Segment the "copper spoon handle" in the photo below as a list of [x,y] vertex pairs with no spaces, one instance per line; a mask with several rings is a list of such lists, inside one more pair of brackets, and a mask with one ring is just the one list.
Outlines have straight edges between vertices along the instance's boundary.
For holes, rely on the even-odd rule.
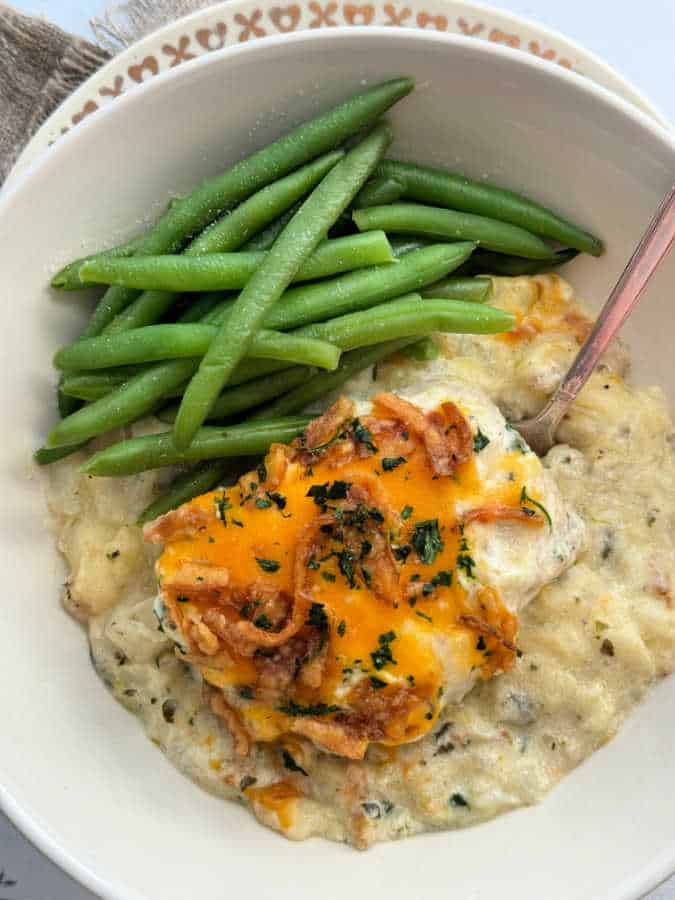
[[576,397],[593,371],[599,360],[638,302],[649,280],[675,241],[675,184],[661,203],[636,249],[602,309],[588,337],[582,346],[565,377],[545,407],[534,419],[540,423],[545,419],[548,426],[548,432],[552,435],[569,405]]

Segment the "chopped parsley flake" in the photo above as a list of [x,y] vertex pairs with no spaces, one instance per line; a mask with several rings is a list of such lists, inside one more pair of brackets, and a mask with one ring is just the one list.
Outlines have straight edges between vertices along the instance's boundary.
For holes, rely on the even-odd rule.
[[333,704],[329,705],[323,702],[307,705],[300,704],[293,700],[289,700],[278,707],[279,711],[288,715],[296,717],[305,716],[322,716],[342,711],[340,706]]
[[337,627],[337,632],[340,637],[343,637],[346,632],[346,624],[345,620],[341,620]]
[[539,502],[531,497],[528,493],[525,484],[521,491],[520,500],[521,506],[528,503],[538,508],[542,512],[546,519],[550,529],[552,530],[552,521],[549,513],[545,506],[544,506]]
[[255,501],[256,508],[261,509],[267,509],[272,506],[272,502],[270,499],[263,497],[258,497]]
[[271,501],[282,511],[286,506],[287,501],[283,494],[277,492],[273,492],[267,491],[266,494],[270,501]]
[[473,445],[474,451],[476,454],[480,452],[490,443],[490,439],[479,428],[474,436]]
[[358,442],[363,444],[372,453],[377,453],[378,449],[373,442],[373,436],[369,429],[357,419],[354,421],[353,428],[354,436]]
[[272,573],[277,572],[280,568],[280,563],[274,560],[256,557],[256,561],[261,569],[265,572]]
[[400,456],[398,457],[386,457],[382,459],[382,469],[385,471],[390,471],[396,468],[401,465],[406,463],[405,457]]
[[457,568],[464,570],[468,578],[474,578],[473,569],[477,565],[469,553],[469,549],[468,541],[462,535],[459,548],[460,552],[457,557]]
[[387,685],[385,681],[375,676],[370,676],[369,680],[371,684],[374,688],[378,690],[383,688]]
[[412,546],[423,564],[430,565],[433,563],[438,555],[444,549],[444,544],[439,531],[438,519],[432,519],[419,522],[415,524],[414,532],[411,539]]
[[349,482],[337,480],[330,485],[327,483],[312,485],[308,491],[306,496],[312,497],[316,505],[326,508],[328,500],[333,500],[346,499],[349,490],[351,486]]
[[441,586],[451,587],[452,583],[453,572],[449,570],[441,570],[432,577],[431,582],[434,587]]
[[267,615],[263,613],[256,618],[253,623],[255,627],[261,630],[267,631],[271,631],[273,627],[273,623],[272,622]]
[[461,793],[453,793],[450,797],[450,804],[455,807],[461,807],[470,808],[469,804]]
[[266,466],[264,460],[259,462],[256,469],[259,480],[262,484],[266,481],[267,477],[267,471]]
[[178,595],[176,598],[177,602],[182,603],[190,602],[189,601],[189,597],[182,595]]
[[402,510],[400,515],[403,520],[407,520],[412,514],[414,510],[412,506],[406,505]]
[[354,563],[355,555],[353,551],[348,548],[337,553],[338,565],[340,571],[347,581],[350,588],[354,588],[356,585],[356,581],[354,569]]
[[422,618],[430,623],[433,623],[433,619],[428,615],[424,613],[421,611],[417,610],[416,615]]
[[251,700],[254,699],[254,692],[252,687],[248,685],[243,685],[239,687],[238,692],[239,696],[243,699]]
[[390,631],[379,635],[378,640],[378,646],[376,650],[371,652],[370,655],[376,670],[381,670],[385,665],[389,664],[396,665],[396,661],[392,654],[391,647],[391,643],[396,639],[396,635],[394,631]]
[[322,571],[321,576],[324,580],[328,582],[333,583],[336,581],[336,577],[333,573],[327,572],[323,572]]
[[319,563],[317,562],[314,554],[312,554],[309,559],[307,563],[307,568],[311,570],[318,570],[320,567]]
[[214,497],[214,503],[216,507],[216,515],[226,527],[227,524],[226,511],[231,508],[230,500],[225,495],[222,495]]

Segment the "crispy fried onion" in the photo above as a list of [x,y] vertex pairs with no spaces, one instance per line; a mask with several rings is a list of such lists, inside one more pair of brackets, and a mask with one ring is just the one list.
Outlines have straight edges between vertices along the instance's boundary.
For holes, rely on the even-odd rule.
[[297,593],[295,598],[269,584],[255,582],[243,593],[233,592],[228,599],[228,609],[212,605],[203,615],[203,623],[236,652],[248,657],[253,656],[257,650],[279,647],[295,636],[305,623],[309,606]]
[[177,594],[194,595],[198,596],[207,594],[219,598],[227,594],[230,581],[229,570],[225,567],[214,565],[205,560],[200,561],[184,560],[179,567],[168,573],[162,572],[161,579],[161,585],[164,590],[171,590]]
[[311,560],[335,556],[345,577],[366,585],[378,599],[388,603],[397,602],[399,589],[399,572],[389,539],[389,533],[400,526],[399,516],[388,504],[383,489],[374,476],[360,474],[357,481],[351,482],[345,500],[340,500],[305,526],[299,537],[296,549],[294,573],[294,585],[296,601],[301,598],[305,605],[314,601],[317,581],[316,573],[309,565]]
[[493,504],[474,508],[462,514],[461,520],[464,525],[472,522],[487,523],[498,521],[511,521],[520,522],[532,526],[542,526],[545,520],[542,515],[529,508],[520,506],[512,507],[500,504]]
[[310,717],[296,717],[291,726],[291,732],[307,737],[325,750],[350,759],[362,759],[371,741],[391,741],[398,744],[414,740],[419,737],[419,728],[408,724],[411,712],[422,703],[427,709],[428,703],[407,686],[391,685],[384,690],[374,688],[368,679],[363,679],[351,692],[349,700],[351,709],[339,712],[330,720]]
[[492,640],[488,650],[489,654],[480,670],[482,678],[488,678],[500,671],[507,671],[513,666],[517,650],[515,642],[518,625],[518,618],[506,608],[495,590],[489,587],[480,587],[472,598],[467,595],[466,601],[469,611],[458,616],[458,623]]
[[206,510],[193,504],[184,504],[178,508],[162,515],[152,521],[145,524],[143,528],[143,537],[146,542],[157,544],[163,544],[174,541],[192,538],[201,531],[205,530],[211,523],[211,518]]
[[296,718],[291,727],[292,732],[308,738],[325,750],[350,759],[363,759],[368,746],[369,739],[357,733],[348,726],[338,722],[307,718]]
[[391,393],[380,393],[374,399],[374,404],[390,413],[403,423],[410,432],[414,434],[423,442],[433,471],[437,476],[448,476],[453,474],[457,466],[469,459],[473,451],[473,438],[469,423],[454,403],[446,402],[441,405],[441,409],[426,414],[415,405]]
[[342,395],[323,415],[313,420],[307,427],[298,445],[309,450],[315,450],[328,441],[346,424],[352,420],[354,415],[354,403]]
[[237,711],[227,703],[223,695],[220,691],[208,689],[208,697],[212,712],[223,719],[233,739],[235,753],[240,756],[247,756],[251,749],[252,739]]
[[285,478],[289,463],[293,456],[294,451],[288,445],[278,444],[272,444],[263,464],[256,470],[247,472],[239,479],[238,484],[240,495],[240,504],[245,505],[252,505],[257,498],[264,496],[267,492],[276,490]]

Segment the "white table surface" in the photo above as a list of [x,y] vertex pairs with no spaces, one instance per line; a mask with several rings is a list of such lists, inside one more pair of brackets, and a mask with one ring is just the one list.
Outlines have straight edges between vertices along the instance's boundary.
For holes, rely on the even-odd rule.
[[[515,0],[491,0],[491,5],[531,18],[568,35],[609,62],[650,98],[671,121],[675,123],[675,0],[642,0],[638,5],[624,0]],[[94,900],[94,895],[78,885],[34,849],[0,813],[0,900]],[[102,11],[106,0],[13,0],[14,6],[28,13],[45,16],[66,29],[89,37],[88,18]],[[648,900],[675,900],[675,876],[648,895]]]

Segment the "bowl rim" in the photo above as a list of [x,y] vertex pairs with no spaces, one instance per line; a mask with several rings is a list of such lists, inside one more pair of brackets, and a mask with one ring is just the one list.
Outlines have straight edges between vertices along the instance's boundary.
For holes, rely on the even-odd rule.
[[[539,71],[547,80],[565,82],[573,89],[582,92],[630,120],[666,148],[672,154],[675,169],[675,134],[628,101],[579,74],[509,47],[477,41],[465,36],[407,28],[392,29],[370,26],[366,28],[338,27],[320,31],[304,31],[270,36],[253,42],[225,48],[202,56],[185,65],[171,69],[144,83],[135,90],[118,98],[119,102],[106,107],[64,136],[52,150],[33,161],[0,197],[0,222],[15,199],[36,174],[55,166],[58,173],[59,162],[81,138],[108,118],[122,116],[127,106],[143,103],[146,97],[179,79],[190,78],[192,73],[206,67],[223,65],[223,60],[242,56],[263,54],[270,48],[320,42],[376,41],[397,38],[463,48],[485,58],[496,55],[526,70]],[[23,807],[0,781],[0,809],[34,846],[70,876],[105,900],[147,900],[142,895],[102,877],[78,859],[52,835],[49,824]],[[670,851],[664,851],[613,895],[614,900],[632,900],[655,887],[671,875],[675,866],[675,843]]]
[[[597,73],[604,73],[615,82],[610,89],[626,99],[633,105],[645,111],[667,129],[673,129],[673,123],[660,107],[618,69],[585,45],[558,29],[550,27],[538,20],[474,0],[444,0],[449,3],[462,3],[463,12],[506,22],[512,27],[535,33],[567,48],[598,69],[596,74],[583,73],[597,84],[602,83],[596,78]],[[71,93],[63,102],[45,121],[30,139],[15,162],[4,183],[9,185],[38,157],[46,151],[45,147],[39,148],[38,139],[49,127],[59,112],[73,104],[83,105],[90,85],[95,82],[107,72],[115,71],[124,61],[131,62],[136,56],[152,52],[163,37],[172,35],[176,27],[193,28],[200,22],[225,12],[245,0],[222,0],[216,3],[159,26],[122,50]],[[404,29],[421,30],[410,25],[398,26]],[[364,26],[349,26],[353,29],[360,29]],[[379,26],[367,26],[371,31]]]

